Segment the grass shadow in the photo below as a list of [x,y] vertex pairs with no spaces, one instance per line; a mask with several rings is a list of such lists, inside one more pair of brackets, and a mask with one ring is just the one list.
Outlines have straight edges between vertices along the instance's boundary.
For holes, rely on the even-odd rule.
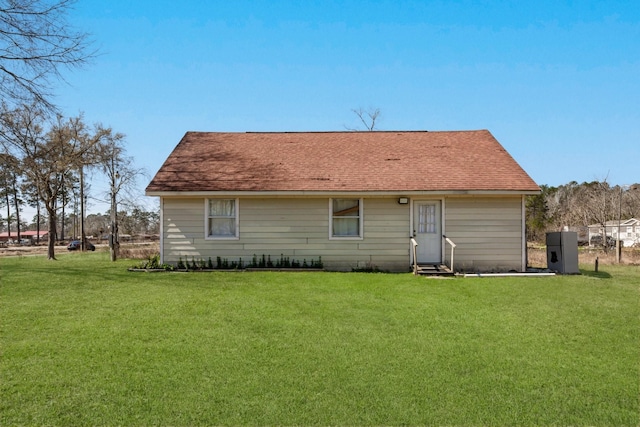
[[584,270],[580,270],[582,275],[589,277],[604,279],[611,279],[613,276],[609,273],[605,271],[598,271]]

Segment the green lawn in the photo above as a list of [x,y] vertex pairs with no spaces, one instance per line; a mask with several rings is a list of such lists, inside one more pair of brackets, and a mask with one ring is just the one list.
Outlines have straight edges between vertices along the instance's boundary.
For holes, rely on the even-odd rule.
[[109,262],[107,253],[61,255],[57,262],[38,257],[0,258],[0,425],[567,425],[636,426],[640,424],[640,268],[600,266],[599,274],[537,278],[483,278],[429,279],[403,274],[329,273],[133,273],[125,271],[134,261]]

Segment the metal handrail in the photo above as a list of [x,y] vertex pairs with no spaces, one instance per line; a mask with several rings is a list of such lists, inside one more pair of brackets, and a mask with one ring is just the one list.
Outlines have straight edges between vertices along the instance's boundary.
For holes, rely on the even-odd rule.
[[[412,246],[413,262],[413,271],[414,275],[418,275],[417,251],[418,242],[411,236],[410,241]],[[457,246],[453,241],[444,235],[443,236],[444,241],[451,246],[450,269],[453,273],[454,269],[454,251]]]
[[450,267],[450,268],[453,273],[454,269],[454,251],[457,245],[450,239],[444,235],[442,236],[446,243],[448,243],[451,247]]
[[412,246],[413,260],[413,274],[416,275],[418,274],[417,253],[417,249],[416,249],[418,245],[417,241],[412,237],[411,236],[410,241]]

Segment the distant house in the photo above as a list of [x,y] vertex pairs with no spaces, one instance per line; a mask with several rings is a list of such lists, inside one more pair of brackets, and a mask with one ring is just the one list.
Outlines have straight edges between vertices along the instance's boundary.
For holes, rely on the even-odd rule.
[[[39,235],[37,231],[21,231],[20,235],[21,239],[27,239],[33,242],[37,241],[38,235],[41,242],[47,241],[48,237],[48,230],[40,230]],[[0,233],[0,242],[6,242],[10,240],[15,241],[17,240],[18,236],[16,231],[12,231],[10,237],[8,232],[4,232]]]
[[633,218],[617,221],[619,220],[606,221],[604,228],[602,224],[593,224],[588,226],[589,234],[589,241],[591,246],[595,246],[602,245],[602,237],[604,233],[611,241],[615,241],[619,237],[624,247],[631,247],[635,245],[640,245],[640,220]]
[[456,244],[454,269],[468,271],[526,270],[525,196],[539,193],[539,187],[487,130],[472,131],[429,132],[425,131],[246,133],[187,132],[146,188],[146,195],[160,197],[161,215],[160,251],[162,262],[175,264],[180,260],[223,258],[248,262],[254,256],[287,257],[301,261],[321,257],[325,268],[331,270],[348,270],[370,266],[392,271],[407,271],[414,260],[410,237],[417,241],[416,260],[422,264],[451,263],[448,240]]

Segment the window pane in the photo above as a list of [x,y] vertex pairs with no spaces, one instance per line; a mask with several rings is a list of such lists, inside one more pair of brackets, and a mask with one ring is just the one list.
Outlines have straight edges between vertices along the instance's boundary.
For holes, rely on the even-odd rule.
[[209,236],[236,236],[235,225],[236,225],[235,218],[209,218]]
[[209,216],[211,217],[220,216],[231,217],[235,216],[235,200],[219,199],[209,199]]
[[436,233],[436,205],[420,205],[418,213],[419,216],[418,221],[418,233]]
[[359,236],[359,218],[348,218],[345,217],[341,218],[333,218],[333,236]]
[[333,199],[333,216],[352,216],[359,217],[359,199]]

